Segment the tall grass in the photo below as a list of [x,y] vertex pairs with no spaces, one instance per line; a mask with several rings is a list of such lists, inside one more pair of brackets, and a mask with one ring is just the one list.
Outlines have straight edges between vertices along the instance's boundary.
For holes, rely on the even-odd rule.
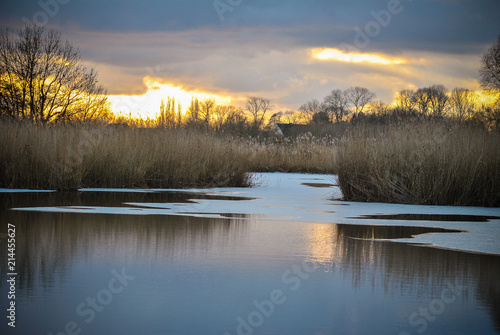
[[160,187],[247,186],[250,182],[248,178],[249,164],[244,154],[236,149],[234,145],[223,140],[206,134],[172,130],[119,127],[58,125],[49,127],[41,127],[28,124],[1,122],[0,127],[0,187],[17,188],[56,189],[74,189],[82,187]]
[[278,141],[274,139],[260,140],[254,138],[242,143],[242,150],[245,151],[252,167],[252,171],[259,172],[292,172],[315,173],[335,173],[335,166],[337,149],[336,144],[336,139],[329,136],[315,137],[310,132],[293,137],[288,137]]
[[440,205],[465,205],[500,206],[500,134],[487,131],[482,128],[441,121],[429,120],[376,126],[372,125],[358,125],[350,130],[340,145],[337,160],[337,171],[340,185],[345,200]]
[[76,125],[66,124],[46,126],[36,126],[29,123],[8,122],[2,121],[0,125],[0,187],[69,190],[84,187],[160,187],[169,188],[250,186],[249,171],[315,172],[333,173],[335,154],[333,140],[326,138],[315,138],[308,134],[296,138],[276,141],[271,138],[260,140],[256,138],[231,138],[204,131],[184,129],[139,128],[120,125]]
[[159,187],[166,188],[250,186],[251,182],[248,172],[257,171],[305,172],[314,173],[337,173],[344,200],[443,205],[465,205],[500,206],[500,134],[480,128],[442,120],[412,121],[401,122],[393,121],[388,124],[352,124],[341,140],[329,136],[317,137],[307,134],[285,139],[231,138],[208,132],[179,129],[137,128],[125,126],[75,125],[67,124],[40,127],[27,123],[0,122],[0,187],[68,190],[84,187]]

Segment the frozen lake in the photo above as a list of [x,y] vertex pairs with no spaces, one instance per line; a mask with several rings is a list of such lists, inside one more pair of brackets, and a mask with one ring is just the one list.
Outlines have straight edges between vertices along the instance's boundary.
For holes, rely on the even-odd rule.
[[[87,189],[77,193],[0,191],[1,249],[7,250],[7,223],[14,225],[16,230],[16,329],[9,327],[6,317],[0,326],[1,334],[269,334],[500,334],[500,208],[418,206],[333,201],[341,195],[334,176],[272,173],[254,175],[257,187],[192,190],[119,190]],[[2,276],[0,286],[5,315],[9,289],[6,252],[1,252]]]

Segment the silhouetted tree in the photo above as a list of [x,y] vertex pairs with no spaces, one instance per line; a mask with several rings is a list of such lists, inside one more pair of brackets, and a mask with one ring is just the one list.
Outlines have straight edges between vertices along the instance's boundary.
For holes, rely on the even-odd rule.
[[338,122],[342,121],[345,116],[347,115],[348,111],[348,102],[347,97],[343,91],[339,89],[335,89],[337,90],[332,90],[332,92],[324,98],[324,111],[328,113],[332,121]]
[[252,118],[253,129],[260,129],[263,125],[266,113],[271,109],[271,100],[260,97],[252,96],[247,99],[246,108],[250,114]]
[[214,110],[212,121],[212,127],[217,131],[221,131],[225,128],[233,128],[234,124],[236,124],[240,122],[243,116],[243,112],[239,108],[232,106],[216,106]]
[[209,128],[211,121],[217,105],[215,99],[206,99],[200,103],[200,118],[203,123],[207,129]]
[[415,107],[416,106],[421,114],[425,116],[441,116],[445,114],[448,103],[448,97],[446,88],[442,85],[434,85],[432,86],[418,89],[414,96]]
[[354,108],[354,112],[353,117],[354,118],[358,117],[363,111],[366,105],[373,100],[376,96],[374,92],[370,91],[366,88],[360,87],[351,87],[345,91],[345,95],[347,99],[347,101],[351,103]]
[[40,27],[28,25],[16,34],[10,30],[4,30],[0,32],[0,99],[0,112],[16,119],[29,119],[43,124],[55,121],[76,119],[83,120],[100,118],[109,114],[110,108],[104,88],[98,85],[97,74],[93,69],[88,69],[82,64],[79,53],[68,41],[62,41],[60,34],[53,30],[46,31]]
[[398,92],[396,96],[396,104],[399,109],[404,113],[408,113],[409,114],[413,113],[415,108],[416,102],[416,93],[414,90],[406,89]]
[[313,99],[305,103],[299,107],[299,111],[301,114],[302,119],[307,123],[313,122],[312,121],[312,119],[314,115],[322,111],[324,111],[325,106],[317,100]]
[[370,104],[370,112],[377,116],[384,116],[388,115],[390,111],[390,107],[382,101],[380,100],[378,100]]
[[197,123],[200,121],[200,104],[198,98],[192,97],[190,106],[188,108],[186,114],[187,122],[188,124]]
[[312,124],[323,124],[330,123],[330,118],[327,112],[325,111],[321,111],[314,114],[311,121]]
[[480,79],[481,83],[484,88],[489,89],[500,90],[500,35],[498,41],[489,48],[487,49],[482,58],[480,72]]
[[177,109],[175,103],[175,98],[168,97],[165,101],[162,99],[160,107],[160,113],[158,119],[158,124],[160,127],[171,128],[177,127],[181,121],[181,117],[180,113],[181,107],[178,102]]
[[451,92],[449,101],[451,110],[456,117],[461,121],[463,121],[470,118],[474,112],[474,110],[478,97],[476,93],[468,89],[462,88],[456,88]]
[[449,99],[448,94],[448,90],[442,85],[434,85],[429,88],[430,96],[430,102],[433,115],[440,117],[446,114],[448,106],[448,101]]

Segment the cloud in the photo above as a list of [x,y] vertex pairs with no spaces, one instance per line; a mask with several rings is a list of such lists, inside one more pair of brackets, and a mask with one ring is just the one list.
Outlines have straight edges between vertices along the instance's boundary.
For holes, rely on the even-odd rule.
[[329,61],[338,61],[350,63],[368,63],[381,65],[402,64],[406,63],[407,61],[401,58],[397,58],[389,56],[378,54],[374,54],[358,52],[345,52],[341,50],[334,48],[316,48],[311,51],[312,57],[320,60]]
[[105,83],[110,93],[117,94],[144,92],[146,88],[142,80],[147,76],[184,87],[188,91],[196,89],[208,93],[238,97],[261,95],[273,99],[276,103],[289,108],[297,108],[304,102],[313,98],[320,99],[334,88],[344,89],[350,86],[362,86],[375,90],[380,98],[388,102],[393,98],[393,91],[411,86],[422,86],[442,83],[449,87],[474,85],[480,58],[478,55],[454,55],[446,53],[405,51],[396,55],[378,54],[379,60],[404,60],[404,62],[394,62],[381,66],[375,62],[367,63],[337,62],[323,61],[312,57],[311,48],[294,44],[292,39],[287,36],[289,29],[247,28],[230,32],[206,29],[169,33],[112,33],[76,32],[71,39],[81,48],[83,57],[96,67],[100,74],[101,81]]
[[[98,70],[100,82],[113,94],[139,95],[148,91],[143,79],[149,77],[181,87],[187,91],[197,90],[222,96],[241,97],[259,95],[273,99],[277,108],[298,108],[303,102],[315,98],[320,100],[333,89],[359,85],[374,90],[383,101],[390,102],[395,91],[403,88],[442,84],[450,88],[462,86],[474,89],[477,85],[477,71],[481,55],[487,46],[495,41],[500,31],[498,16],[500,4],[499,0],[456,0],[400,1],[401,11],[392,14],[388,23],[379,18],[389,7],[390,0],[370,0],[350,1],[346,0],[284,1],[244,0],[238,5],[233,1],[232,10],[224,13],[222,22],[211,1],[118,0],[100,1],[95,0],[75,1],[60,6],[58,14],[50,17],[49,25],[63,31],[63,36],[80,48],[83,60]],[[20,26],[23,17],[30,18],[43,9],[37,1],[20,0],[6,3],[0,15],[0,25]],[[345,61],[326,61],[312,57],[311,50],[342,50],[335,56]],[[354,53],[341,49],[344,44],[354,45],[359,31],[366,33],[369,40]],[[365,62],[352,62],[357,57],[362,60],[366,55],[380,58],[364,58]],[[380,26],[368,35],[366,28]]]

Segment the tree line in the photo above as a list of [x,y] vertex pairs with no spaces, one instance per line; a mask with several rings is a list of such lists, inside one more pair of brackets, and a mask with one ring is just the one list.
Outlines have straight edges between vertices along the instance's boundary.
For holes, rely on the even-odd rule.
[[262,97],[252,96],[247,98],[245,109],[230,105],[217,105],[215,99],[209,98],[201,101],[197,98],[193,97],[185,113],[182,112],[182,107],[179,101],[176,103],[175,97],[168,97],[161,101],[159,113],[157,119],[150,122],[155,126],[166,128],[195,128],[209,130],[214,130],[218,132],[230,131],[234,132],[241,131],[239,132],[257,131],[265,127],[266,115],[272,108],[271,100]]
[[[219,131],[241,131],[269,129],[276,123],[322,124],[356,120],[370,116],[386,116],[390,114],[429,117],[454,117],[461,121],[475,120],[486,123],[492,128],[500,128],[500,36],[498,41],[487,50],[482,57],[479,77],[485,93],[491,98],[489,103],[481,102],[477,92],[462,87],[449,91],[442,85],[434,85],[413,90],[405,89],[398,92],[393,103],[389,106],[376,98],[376,94],[367,88],[356,86],[344,90],[334,89],[321,101],[314,99],[306,102],[296,111],[280,111],[272,113],[273,107],[271,100],[257,96],[247,97],[245,108],[217,105],[214,99],[201,100],[193,98],[185,113],[174,97],[167,97],[161,103],[157,119],[153,120],[155,126],[169,128],[194,127]],[[0,116],[18,120],[28,120],[41,124],[57,122],[103,120],[111,122],[117,118],[112,115],[105,88],[98,84],[97,73],[83,65],[78,51],[67,41],[62,41],[60,34],[53,30],[46,32],[43,28],[29,25],[17,33],[10,30],[0,31]]]

